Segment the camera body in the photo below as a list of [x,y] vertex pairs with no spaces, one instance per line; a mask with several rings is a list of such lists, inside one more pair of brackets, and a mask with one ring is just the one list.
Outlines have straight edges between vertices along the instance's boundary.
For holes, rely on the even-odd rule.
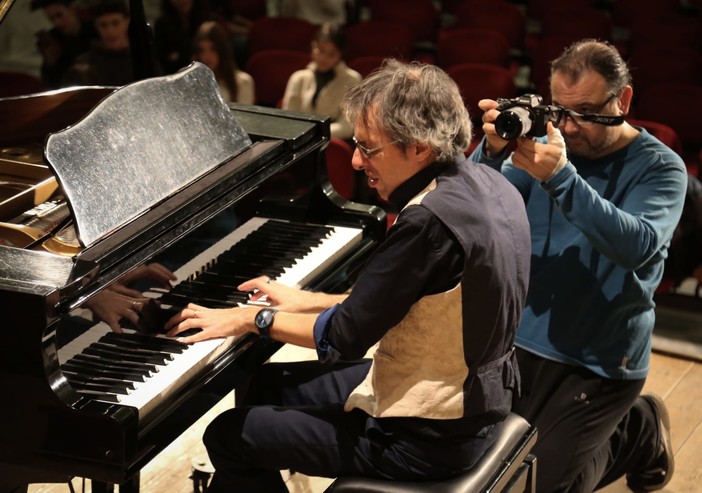
[[498,105],[497,109],[500,113],[494,122],[496,133],[505,140],[513,140],[523,136],[538,137],[546,135],[548,121],[558,122],[560,115],[560,108],[550,105],[543,105],[541,96],[534,94],[525,94],[516,98],[510,99],[497,99]]

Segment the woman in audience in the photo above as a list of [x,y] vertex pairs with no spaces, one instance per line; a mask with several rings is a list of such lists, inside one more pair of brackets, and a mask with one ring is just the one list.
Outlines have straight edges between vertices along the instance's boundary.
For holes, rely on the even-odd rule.
[[304,69],[293,73],[288,81],[283,100],[282,107],[286,109],[327,116],[331,117],[331,135],[345,140],[352,138],[353,130],[340,109],[340,103],[347,90],[360,82],[362,77],[359,73],[349,68],[342,59],[345,46],[345,37],[342,28],[334,24],[323,24],[312,44],[311,63]]
[[162,14],[156,21],[154,25],[154,40],[158,62],[164,73],[171,74],[188,65],[192,60],[193,37],[202,23],[213,18],[205,0],[162,0],[161,10]]
[[234,60],[231,43],[224,28],[215,21],[207,21],[200,26],[195,35],[194,42],[194,59],[206,65],[214,72],[222,95],[225,101],[249,104],[254,104],[254,81],[249,74],[238,69]]

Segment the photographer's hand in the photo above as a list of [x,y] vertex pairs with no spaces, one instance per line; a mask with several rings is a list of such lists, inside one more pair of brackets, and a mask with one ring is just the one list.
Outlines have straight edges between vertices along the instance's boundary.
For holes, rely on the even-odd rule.
[[559,172],[568,162],[566,154],[565,143],[563,138],[558,128],[554,127],[552,123],[548,121],[547,128],[548,143],[541,143],[527,137],[518,138],[517,147],[512,157],[513,164],[517,167],[526,171],[534,178],[542,182],[547,180]]
[[502,153],[509,143],[509,141],[502,139],[496,132],[494,122],[497,117],[500,113],[497,109],[498,105],[497,101],[489,99],[483,99],[479,101],[478,105],[484,112],[482,119],[483,123],[482,128],[486,138],[486,143],[484,151],[488,157],[495,157]]

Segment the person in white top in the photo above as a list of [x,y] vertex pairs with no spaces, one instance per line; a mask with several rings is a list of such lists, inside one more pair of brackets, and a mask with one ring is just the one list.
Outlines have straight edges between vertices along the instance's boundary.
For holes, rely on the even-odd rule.
[[255,99],[255,89],[253,79],[250,74],[238,69],[234,60],[231,42],[224,28],[215,21],[207,21],[200,26],[194,38],[194,59],[204,64],[214,72],[223,98],[227,102],[234,102],[246,104],[253,104]]
[[305,69],[294,72],[288,80],[281,108],[286,109],[331,117],[331,136],[349,140],[353,134],[353,129],[341,111],[340,104],[347,90],[360,82],[363,77],[357,72],[349,68],[342,59],[345,46],[345,37],[342,28],[335,24],[328,23],[321,26],[315,39],[312,44],[311,62]]

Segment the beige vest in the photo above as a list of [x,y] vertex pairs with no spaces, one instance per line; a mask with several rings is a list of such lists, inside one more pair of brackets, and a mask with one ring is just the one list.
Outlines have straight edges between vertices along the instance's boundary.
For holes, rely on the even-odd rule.
[[383,336],[374,354],[371,368],[365,380],[351,394],[345,404],[345,411],[358,408],[375,417],[416,417],[434,419],[456,419],[464,416],[463,386],[470,372],[464,358],[461,292],[461,284],[449,291],[423,297],[411,307],[406,317]]

